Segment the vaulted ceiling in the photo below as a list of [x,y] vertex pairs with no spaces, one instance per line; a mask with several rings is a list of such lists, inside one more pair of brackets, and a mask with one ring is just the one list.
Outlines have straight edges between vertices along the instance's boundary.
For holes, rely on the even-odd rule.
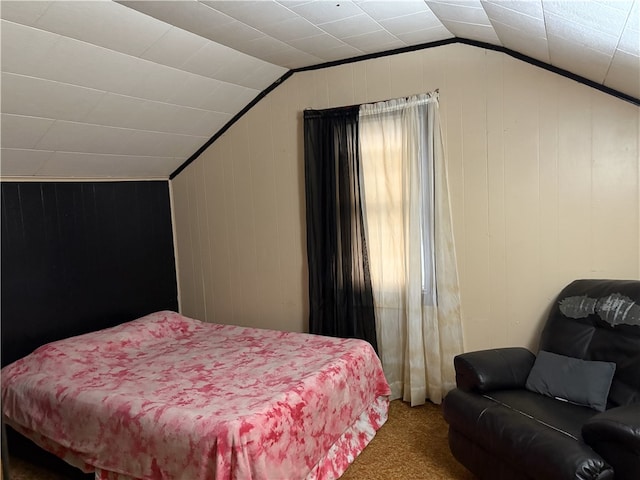
[[503,48],[566,71],[635,99],[640,98],[640,0],[621,1],[473,0],[425,1],[421,0],[245,1],[62,1],[1,0],[1,146],[0,169],[3,177],[166,178],[268,87],[290,70],[433,42],[460,39]]

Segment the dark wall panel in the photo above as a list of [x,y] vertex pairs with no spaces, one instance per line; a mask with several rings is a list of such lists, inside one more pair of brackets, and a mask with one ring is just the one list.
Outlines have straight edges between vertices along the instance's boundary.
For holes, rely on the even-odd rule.
[[168,181],[148,182],[110,182],[2,183],[1,298],[2,366],[25,355],[43,343],[111,326],[163,309],[178,310],[176,278]]

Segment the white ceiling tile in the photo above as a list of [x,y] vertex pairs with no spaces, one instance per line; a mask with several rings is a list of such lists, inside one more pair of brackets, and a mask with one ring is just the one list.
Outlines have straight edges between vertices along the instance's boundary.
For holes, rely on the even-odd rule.
[[262,27],[262,31],[266,34],[281,41],[286,42],[290,40],[309,37],[323,33],[323,31],[302,17],[297,17],[277,23],[268,25]]
[[323,59],[323,52],[333,49],[341,47],[346,43],[328,34],[324,33],[323,34],[289,41],[288,43],[292,46],[300,50],[319,57]]
[[232,47],[237,50],[242,51],[242,46],[249,41],[264,37],[264,34],[260,31],[241,22],[234,20],[232,22],[215,28],[208,38],[218,43]]
[[259,90],[221,82],[217,89],[213,91],[207,96],[202,98],[202,102],[200,108],[221,112],[233,114],[237,113],[255,98],[261,92]]
[[447,21],[452,21],[465,23],[490,25],[486,14],[479,1],[470,2],[450,3],[444,3],[432,1],[426,1],[427,5],[442,22]]
[[617,48],[622,51],[631,55],[640,56],[640,1],[636,1],[633,8],[630,13],[626,24],[623,31]]
[[545,18],[548,22],[550,16],[562,17],[562,19],[587,28],[591,31],[595,31],[614,36],[619,35],[626,21],[633,2],[621,0],[617,2],[618,7],[624,6],[624,8],[616,8],[612,7],[611,2],[601,2],[580,0],[568,1],[552,1],[544,0],[542,2],[545,14]]
[[[291,46],[279,40],[265,35],[264,37],[248,42],[243,45],[243,51],[254,58],[252,63],[256,63],[256,59],[262,59],[275,53],[293,49]],[[248,61],[240,59],[242,61],[234,61],[233,69],[242,68],[242,65],[248,65]]]
[[297,18],[297,14],[277,2],[267,1],[223,1],[218,0],[214,1],[204,1],[208,6],[248,25],[261,28],[266,25],[270,25],[284,21],[288,19]]
[[549,51],[546,36],[538,37],[535,34],[524,29],[515,28],[510,25],[504,25],[494,20],[493,26],[503,46],[509,49],[546,63],[550,63]]
[[200,129],[198,132],[194,132],[194,134],[203,135],[208,137],[212,136],[232,119],[232,115],[218,112],[207,112],[203,118],[202,124]]
[[138,56],[170,29],[170,25],[114,2],[108,1],[54,1],[42,16],[36,21],[36,27],[120,52]]
[[205,45],[192,55],[184,60],[180,68],[187,71],[212,78],[217,78],[216,73],[228,62],[233,62],[235,58],[244,54],[238,52],[224,45],[213,42],[207,42]]
[[[253,88],[266,88],[270,83],[269,79],[274,80],[286,72],[286,69],[277,65],[270,64],[260,59],[215,43],[211,41],[185,62],[181,68],[197,74]],[[285,44],[281,44],[285,48],[289,47]],[[262,78],[256,75],[261,74]]]
[[183,107],[155,102],[147,102],[139,114],[138,126],[133,128],[186,135],[199,136],[204,136],[208,137],[212,135],[214,126],[222,125],[231,118],[231,115],[217,112],[212,112],[205,110]]
[[[209,110],[217,110],[207,105],[206,99],[212,96],[217,96],[220,88],[227,83],[193,74],[187,74],[187,78],[180,88],[176,88],[160,100],[165,101],[172,104],[181,105]],[[242,90],[245,87],[237,87]]]
[[323,63],[323,59],[301,51],[292,47],[289,49],[276,52],[268,55],[264,55],[263,59],[271,63],[282,66],[286,68],[291,69]]
[[382,30],[382,26],[366,14],[362,13],[353,17],[325,23],[318,25],[322,30],[338,38],[361,35]]
[[544,14],[541,0],[496,0],[488,1],[482,0],[481,2],[486,11],[490,11],[488,5],[493,6],[497,6],[501,8],[508,9],[518,13],[526,15],[540,20],[544,20]]
[[118,126],[131,129],[199,136],[210,135],[211,127],[207,124],[207,120],[220,117],[229,120],[232,115],[223,113],[211,112],[205,110],[140,99],[114,94],[107,94],[98,105],[85,120],[86,123],[109,126]]
[[61,37],[45,59],[30,72],[23,73],[48,79],[112,92],[127,93],[138,83],[146,77],[145,61],[131,56],[65,37]]
[[500,41],[491,25],[484,25],[456,22],[447,20],[443,22],[444,26],[457,37],[489,43],[497,45],[500,45]]
[[636,26],[633,28],[640,28],[640,0],[634,0],[629,12],[627,23],[632,23]]
[[418,13],[431,13],[423,0],[404,0],[392,1],[368,0],[356,2],[361,9],[373,18],[377,20],[382,20],[411,15]]
[[240,79],[238,83],[239,85],[262,91],[283,75],[287,70],[283,68],[275,65],[264,63],[244,73],[246,75]]
[[614,56],[606,76],[604,83],[606,86],[620,91],[635,98],[640,98],[640,57],[628,54],[621,51],[617,51]]
[[377,51],[400,48],[406,45],[403,42],[385,30],[382,30],[370,33],[346,38],[342,38],[344,42],[366,53],[373,53]]
[[78,121],[85,117],[89,111],[96,106],[105,93],[102,91],[46,80],[4,72],[2,76],[2,102],[1,106],[3,112],[29,116]]
[[180,164],[175,158],[167,157],[161,157],[95,154],[76,152],[55,152],[48,161],[45,161],[38,171],[39,176],[62,178],[164,178],[168,177]]
[[598,3],[607,5],[608,7],[621,10],[628,13],[631,7],[632,9],[631,4],[637,4],[639,0],[593,0]]
[[30,27],[2,20],[0,26],[2,71],[10,72],[29,75],[37,71],[50,54],[62,37],[57,35]]
[[310,2],[290,7],[293,11],[305,18],[316,25],[328,22],[335,21],[360,14],[362,11],[356,4],[350,1],[319,1],[315,2]]
[[18,149],[2,148],[0,151],[0,176],[33,176],[37,174],[41,166],[51,157],[54,152],[28,149]]
[[395,35],[403,35],[415,31],[426,30],[437,27],[442,27],[442,24],[438,18],[431,12],[423,12],[380,21],[380,24],[391,33]]
[[[245,4],[253,3],[257,3],[250,0],[197,0],[201,3],[213,9],[223,13],[226,15],[231,16],[230,14],[236,11],[245,9]],[[279,3],[278,5],[282,7]]]
[[0,17],[10,21],[27,25],[33,25],[47,9],[52,2],[50,1],[11,1],[3,0],[1,4],[0,13]]
[[194,0],[184,1],[162,1],[139,0],[137,1],[121,1],[117,2],[165,22],[196,34],[215,41],[212,35],[219,29],[235,21],[230,17],[215,10],[204,4]]
[[134,131],[128,129],[120,128],[57,120],[35,146],[38,150],[46,150],[97,153],[106,153],[119,154],[124,153],[124,147]]
[[122,148],[123,154],[132,155],[161,156],[169,156],[183,158],[187,158],[200,148],[210,137],[200,137],[135,130],[131,130],[132,134]]
[[611,62],[611,56],[595,50],[587,48],[581,44],[573,42],[549,34],[548,41],[551,64],[557,66],[598,83],[602,83]]
[[619,35],[612,35],[597,31],[588,26],[572,22],[562,17],[549,13],[545,13],[545,20],[547,31],[549,36],[560,37],[569,41],[612,55],[618,43]]
[[178,67],[188,58],[208,43],[208,40],[195,34],[173,26],[169,31],[148,48],[141,56],[141,58],[169,66]]
[[0,129],[0,135],[2,142],[2,147],[6,148],[29,149],[35,148],[38,143],[54,124],[55,120],[1,113]]
[[140,120],[143,115],[144,107],[151,101],[107,92],[97,105],[83,120],[84,123],[95,125],[129,128],[139,128],[149,130],[153,128],[145,128],[140,125]]
[[307,3],[308,3],[315,0],[276,0],[277,2],[278,3],[288,8],[290,8]]
[[177,92],[181,90],[192,77],[196,77],[214,82],[215,80],[200,76],[187,72],[153,63],[145,64],[145,73],[143,77],[138,79],[130,89],[121,93],[141,98],[160,101],[166,101]]
[[345,45],[335,48],[323,52],[323,61],[332,61],[343,60],[343,59],[356,57],[364,55],[364,52],[350,45]]
[[448,31],[444,25],[440,25],[440,26],[423,30],[421,30],[404,34],[396,34],[397,37],[408,45],[416,45],[424,43],[428,43],[452,38],[452,34]]
[[504,7],[505,6],[492,3],[483,3],[485,9],[490,20],[493,26],[497,22],[503,25],[507,25],[513,28],[525,30],[528,34],[532,34],[539,37],[543,37],[546,35],[544,19],[539,17],[532,17]]

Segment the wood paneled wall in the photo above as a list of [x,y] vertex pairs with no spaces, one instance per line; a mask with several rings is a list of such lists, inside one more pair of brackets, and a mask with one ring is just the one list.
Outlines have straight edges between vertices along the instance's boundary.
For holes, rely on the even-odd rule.
[[170,204],[169,185],[167,181],[131,182],[2,182],[2,265],[1,300],[2,365],[20,358],[44,343],[118,324],[158,310],[178,308],[177,288]]
[[450,185],[457,256],[461,281],[466,351],[509,344],[533,347],[552,300],[563,285],[576,278],[640,278],[640,108],[568,79],[497,52],[456,44],[307,72],[296,73],[257,104],[172,182],[179,276],[183,314],[211,321],[304,332],[307,322],[307,292],[302,111],[378,101],[438,89]]

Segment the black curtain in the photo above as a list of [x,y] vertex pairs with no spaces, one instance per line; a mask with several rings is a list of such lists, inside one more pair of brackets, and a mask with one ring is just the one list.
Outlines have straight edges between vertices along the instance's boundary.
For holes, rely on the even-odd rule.
[[358,133],[358,106],[326,110],[305,110],[304,115],[305,166],[306,207],[310,313],[309,326],[310,333],[349,338],[358,338],[366,340],[377,350],[374,307],[361,203],[360,164]]

